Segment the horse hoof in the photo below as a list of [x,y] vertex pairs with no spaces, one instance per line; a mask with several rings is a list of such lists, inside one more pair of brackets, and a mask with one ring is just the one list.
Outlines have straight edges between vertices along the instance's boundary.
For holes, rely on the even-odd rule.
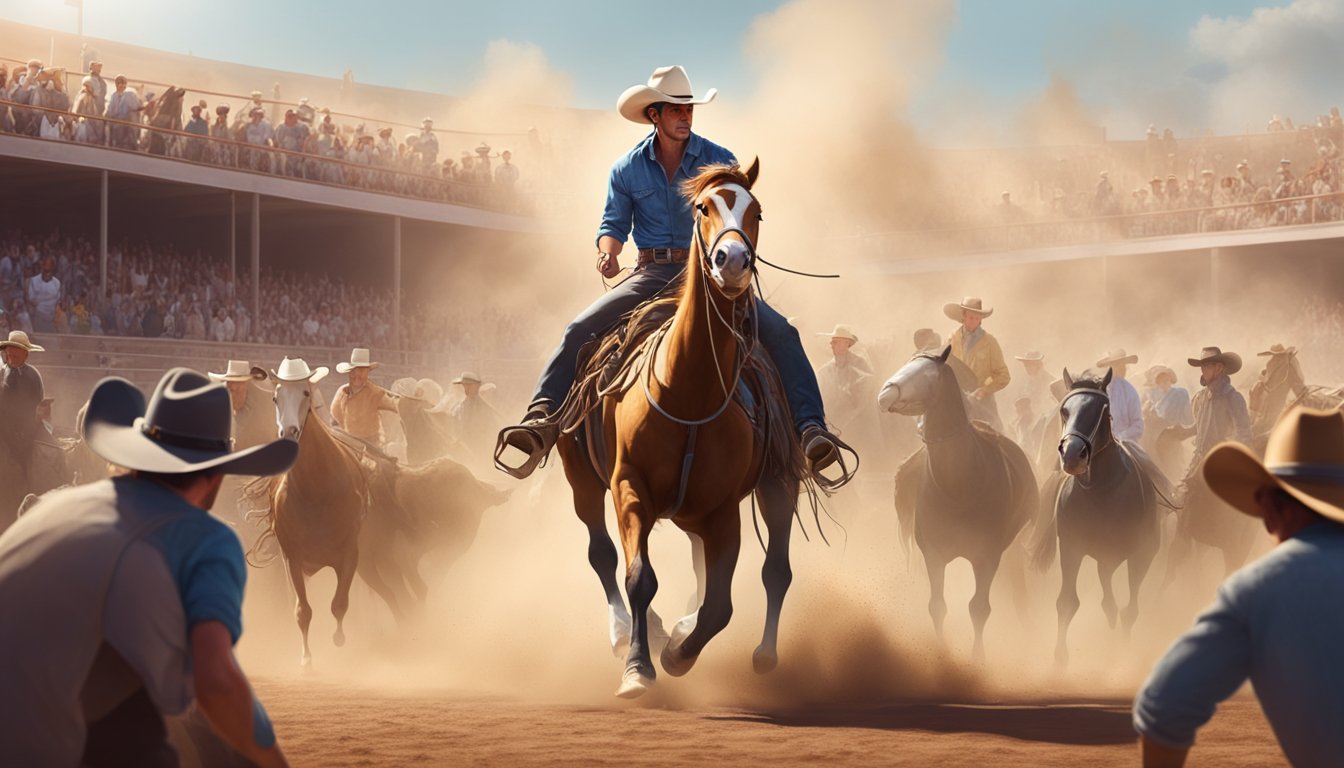
[[663,669],[671,676],[678,677],[685,675],[696,663],[698,656],[687,656],[682,652],[680,644],[669,643],[664,649],[660,658]]
[[633,699],[642,696],[654,683],[655,679],[640,672],[637,668],[632,667],[627,669],[623,676],[621,684],[616,693],[617,698]]
[[308,673],[313,671],[312,657],[306,654],[301,657],[301,672]]
[[778,661],[778,657],[775,650],[762,645],[755,650],[752,658],[754,671],[758,674],[766,674],[772,671],[777,667]]
[[346,638],[342,630],[338,629],[333,636],[333,642],[336,647],[343,647]]

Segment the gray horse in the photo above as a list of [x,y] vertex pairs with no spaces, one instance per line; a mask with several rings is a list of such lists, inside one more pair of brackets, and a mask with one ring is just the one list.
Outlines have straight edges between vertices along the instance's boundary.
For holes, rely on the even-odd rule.
[[922,435],[924,446],[902,464],[896,479],[896,506],[903,547],[907,549],[912,538],[923,554],[931,586],[929,611],[940,639],[947,609],[943,595],[946,564],[959,557],[967,558],[974,570],[977,589],[969,605],[975,633],[973,653],[977,661],[984,658],[983,629],[991,610],[989,592],[1005,552],[1026,526],[1038,507],[1038,490],[1030,462],[1021,448],[982,422],[972,422],[959,379],[972,374],[957,359],[949,359],[950,346],[940,354],[919,353],[886,382],[878,398],[881,411],[923,416]]
[[[1143,452],[1112,437],[1110,403],[1106,391],[1114,373],[1109,368],[1103,378],[1071,378],[1066,368],[1063,379],[1070,390],[1061,403],[1063,425],[1058,450],[1064,475],[1061,482],[1047,484],[1041,506],[1051,511],[1051,522],[1039,529],[1033,545],[1035,566],[1043,571],[1053,563],[1057,540],[1062,572],[1062,584],[1057,602],[1058,622],[1056,662],[1062,666],[1068,662],[1067,629],[1080,606],[1076,580],[1084,555],[1095,559],[1103,593],[1102,608],[1111,627],[1115,628],[1118,612],[1127,637],[1137,617],[1139,591],[1160,545],[1159,491],[1167,482]],[[1129,602],[1119,613],[1112,585],[1114,573],[1122,562],[1128,562]]]

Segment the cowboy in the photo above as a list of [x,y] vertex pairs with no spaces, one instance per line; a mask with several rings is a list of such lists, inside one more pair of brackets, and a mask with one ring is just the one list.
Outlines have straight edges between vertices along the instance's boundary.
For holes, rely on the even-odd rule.
[[1204,387],[1192,400],[1194,426],[1176,430],[1174,434],[1183,439],[1194,435],[1195,441],[1192,460],[1185,473],[1182,484],[1188,493],[1190,481],[1197,481],[1200,462],[1219,442],[1236,441],[1249,446],[1252,441],[1249,414],[1245,399],[1233,386],[1229,377],[1241,370],[1242,360],[1236,353],[1224,352],[1219,347],[1204,347],[1199,358],[1191,358],[1187,361],[1190,366],[1199,368],[1201,372],[1200,384]]
[[1274,343],[1266,350],[1257,353],[1258,357],[1269,357],[1249,393],[1249,410],[1252,415],[1252,434],[1266,434],[1281,414],[1266,402],[1271,386],[1281,382],[1280,373],[1286,377],[1292,374],[1291,366],[1296,365],[1296,347],[1286,347],[1280,343]]
[[832,423],[841,435],[853,427],[859,426],[864,416],[871,416],[872,393],[868,391],[873,374],[871,363],[861,354],[852,350],[859,340],[852,327],[845,324],[837,324],[831,333],[816,334],[828,338],[833,358],[823,364],[816,374],[824,401],[831,412]]
[[449,404],[442,387],[435,380],[424,378],[404,377],[393,382],[390,391],[395,396],[405,435],[405,461],[415,466],[452,453],[454,425],[447,412]]
[[1202,475],[1213,493],[1241,513],[1260,519],[1276,546],[1270,553],[1235,572],[1218,588],[1216,601],[1159,661],[1134,703],[1133,722],[1142,738],[1145,765],[1182,765],[1198,729],[1212,717],[1217,704],[1239,690],[1248,679],[1289,763],[1296,766],[1335,766],[1344,752],[1344,676],[1344,613],[1337,609],[1344,601],[1344,448],[1344,414],[1295,408],[1271,431],[1263,462],[1244,446],[1229,442],[1216,447],[1204,462]]
[[915,331],[912,338],[916,353],[931,352],[936,352],[942,350],[943,344],[940,335],[932,329],[928,328],[922,328]]
[[211,380],[225,385],[230,397],[234,445],[235,449],[243,449],[266,443],[274,439],[277,431],[274,409],[255,382],[266,378],[264,369],[251,367],[247,360],[229,360],[224,373],[209,372],[208,376]]
[[1145,382],[1151,382],[1151,386],[1145,388],[1142,408],[1146,416],[1151,415],[1158,419],[1162,429],[1171,426],[1186,426],[1192,424],[1194,420],[1189,393],[1184,387],[1176,386],[1178,379],[1173,369],[1163,365],[1154,365],[1145,372]]
[[1138,444],[1143,437],[1144,427],[1141,403],[1137,390],[1127,379],[1128,366],[1138,363],[1137,355],[1128,355],[1122,347],[1111,351],[1096,362],[1095,367],[1100,370],[1110,368],[1114,374],[1107,388],[1107,394],[1110,401],[1110,412],[1112,423],[1112,433],[1115,438],[1131,444]]
[[519,172],[517,166],[511,164],[511,152],[505,149],[501,154],[502,163],[495,169],[494,178],[496,185],[507,190],[511,190],[517,182],[519,176]]
[[432,128],[433,122],[431,118],[427,117],[422,121],[422,128],[415,145],[417,153],[420,157],[422,165],[426,168],[431,168],[436,164],[439,147],[437,137]]
[[967,297],[960,303],[949,303],[944,306],[944,315],[961,324],[950,337],[951,355],[962,361],[975,375],[978,387],[970,395],[974,411],[972,417],[982,419],[999,431],[1002,427],[994,394],[1007,387],[1011,379],[1001,348],[995,337],[983,329],[982,321],[992,315],[993,308],[984,308],[981,298]]
[[[698,174],[702,167],[713,164],[737,164],[733,153],[691,132],[695,106],[711,102],[718,91],[711,89],[697,100],[685,70],[678,65],[656,69],[646,84],[630,87],[618,98],[617,111],[630,122],[653,125],[654,130],[632,150],[617,160],[610,174],[606,204],[596,239],[599,272],[609,280],[620,272],[619,256],[632,229],[639,249],[633,274],[587,308],[570,324],[542,374],[521,428],[509,428],[500,434],[501,447],[507,444],[529,455],[529,460],[512,474],[521,478],[529,475],[552,448],[560,430],[553,416],[573,383],[579,347],[591,338],[601,335],[629,311],[655,295],[683,273],[690,250],[693,222],[690,204],[679,192],[679,185]],[[826,431],[821,394],[795,328],[763,300],[758,301],[759,340],[779,370],[808,464],[814,474],[838,460],[837,439]],[[479,162],[488,162],[484,153]]]
[[1045,371],[1043,353],[1036,350],[1030,350],[1020,355],[1016,355],[1014,359],[1022,364],[1025,374],[1025,380],[1021,388],[1019,397],[1024,396],[1030,400],[1032,412],[1039,418],[1056,411],[1056,404],[1050,393],[1050,385],[1054,378]]
[[380,448],[383,444],[383,433],[378,411],[397,412],[394,398],[383,388],[369,381],[369,372],[380,364],[371,361],[369,349],[365,348],[353,348],[349,362],[338,363],[335,370],[348,376],[348,382],[338,389],[331,405],[331,414],[334,423],[349,434]]
[[27,362],[31,352],[45,352],[44,348],[31,342],[25,331],[13,330],[0,344],[0,422],[5,425],[0,431],[0,439],[5,443],[10,457],[19,467],[21,477],[27,478],[31,464],[34,440],[38,437],[40,427],[37,410],[44,397],[44,385],[41,373]]
[[11,715],[0,719],[0,738],[7,762],[16,765],[164,765],[178,762],[167,740],[163,714],[181,714],[193,701],[227,743],[257,765],[286,765],[269,721],[232,652],[239,636],[246,567],[238,538],[208,512],[226,474],[272,475],[287,470],[297,458],[297,442],[285,440],[231,453],[228,395],[223,387],[188,369],[176,368],[164,375],[147,406],[143,394],[125,379],[106,378],[93,390],[83,427],[83,438],[95,454],[129,474],[50,493],[0,537],[0,599],[7,621],[24,630],[0,633],[0,696]]
[[[450,385],[462,387],[463,398],[446,409],[453,421],[455,438],[468,449],[471,458],[489,455],[489,449],[505,419],[492,405],[481,396],[482,391],[487,391],[494,386],[484,381],[477,373],[466,371],[452,381]],[[446,402],[435,407],[447,407]]]

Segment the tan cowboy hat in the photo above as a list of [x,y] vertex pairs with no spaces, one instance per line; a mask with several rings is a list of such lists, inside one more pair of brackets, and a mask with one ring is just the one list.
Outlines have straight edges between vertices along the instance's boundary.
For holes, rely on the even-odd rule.
[[1124,348],[1118,348],[1108,351],[1105,356],[1100,359],[1096,362],[1095,367],[1099,369],[1104,369],[1112,366],[1116,364],[1123,364],[1132,365],[1137,363],[1138,359],[1137,355],[1128,355]]
[[352,351],[350,361],[336,364],[336,370],[340,373],[347,373],[356,368],[375,368],[379,366],[379,363],[370,361],[370,351],[366,348],[354,348]]
[[285,357],[277,370],[270,371],[270,375],[278,381],[289,382],[308,381],[312,383],[317,383],[328,375],[329,369],[323,365],[314,370],[301,358],[293,358]]
[[1173,381],[1178,381],[1177,376],[1174,370],[1167,366],[1158,364],[1149,367],[1145,372],[1145,380],[1152,383],[1156,383],[1158,377],[1162,375],[1167,375],[1171,377]]
[[1344,522],[1344,415],[1336,411],[1320,411],[1297,407],[1286,414],[1270,433],[1263,463],[1249,449],[1237,443],[1223,443],[1212,450],[1203,465],[1204,478],[1213,492],[1234,508],[1253,517],[1261,517],[1255,494],[1265,487],[1277,488],[1289,494],[1312,510],[1335,521]]
[[248,361],[236,360],[229,360],[225,372],[221,373],[210,372],[207,374],[210,379],[217,382],[226,381],[246,381],[254,378],[254,369],[249,365]]
[[816,335],[832,338],[841,338],[850,340],[854,344],[858,344],[859,338],[850,325],[844,324],[837,324],[831,333],[820,332]]
[[1229,375],[1239,372],[1242,367],[1242,359],[1238,354],[1230,352],[1225,353],[1218,347],[1206,347],[1201,350],[1200,358],[1188,358],[1187,363],[1193,367],[1200,367],[1207,363],[1223,363],[1226,368],[1225,372]]
[[1297,351],[1295,347],[1287,347],[1278,343],[1274,343],[1268,350],[1259,352],[1258,351],[1257,356],[1266,356],[1293,355]]
[[717,94],[717,89],[710,88],[701,99],[695,99],[693,89],[684,68],[679,65],[656,68],[645,85],[632,86],[623,92],[617,102],[618,112],[629,121],[645,124],[652,122],[646,117],[646,107],[659,102],[678,104],[702,105],[710,103]]
[[426,378],[418,379],[417,386],[421,399],[433,406],[437,404],[444,398],[444,391],[441,385],[432,379]]
[[7,339],[0,342],[0,348],[8,347],[12,346],[22,348],[30,352],[45,352],[45,348],[31,342],[26,332],[19,330],[15,330],[10,332]]
[[418,400],[422,399],[421,394],[418,388],[417,380],[413,377],[404,377],[394,380],[388,391],[397,397]]
[[917,352],[924,352],[934,350],[940,350],[943,346],[940,335],[932,329],[926,328],[916,329],[913,335],[913,341]]
[[988,319],[993,313],[993,308],[984,308],[981,298],[976,297],[966,297],[959,303],[950,303],[945,305],[943,309],[945,315],[950,319],[959,322],[963,321],[963,311],[973,311]]
[[88,403],[82,431],[86,443],[95,454],[114,465],[133,470],[165,474],[182,474],[205,470],[242,475],[274,475],[290,469],[298,455],[298,441],[281,439],[235,452],[232,448],[232,408],[226,388],[199,373],[185,368],[175,368],[164,374],[147,405],[143,393],[127,380],[113,377],[103,379],[95,388]]
[[461,385],[467,383],[484,384],[483,380],[476,372],[466,371],[450,382],[453,385]]
[[1033,361],[1040,362],[1044,361],[1044,354],[1036,350],[1031,350],[1019,355],[1015,356],[1016,360],[1025,362],[1028,361]]

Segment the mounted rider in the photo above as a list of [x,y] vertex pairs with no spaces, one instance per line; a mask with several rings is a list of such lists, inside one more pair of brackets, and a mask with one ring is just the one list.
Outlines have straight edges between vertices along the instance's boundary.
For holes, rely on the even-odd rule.
[[[698,100],[682,66],[656,68],[646,85],[629,87],[619,98],[616,109],[629,121],[654,125],[654,131],[613,164],[603,218],[597,233],[597,268],[604,278],[614,278],[621,270],[618,258],[632,229],[639,251],[632,274],[583,311],[568,327],[545,369],[521,425],[501,430],[497,452],[508,446],[527,454],[528,460],[508,473],[520,478],[528,476],[553,448],[561,429],[555,416],[575,380],[578,351],[585,342],[606,332],[625,314],[661,292],[684,271],[690,250],[694,216],[679,187],[707,165],[738,163],[732,152],[691,132],[694,106],[711,102],[718,91],[711,89]],[[838,460],[838,441],[825,429],[825,415],[817,381],[793,325],[763,301],[759,299],[759,340],[778,369],[809,466],[814,475]]]

